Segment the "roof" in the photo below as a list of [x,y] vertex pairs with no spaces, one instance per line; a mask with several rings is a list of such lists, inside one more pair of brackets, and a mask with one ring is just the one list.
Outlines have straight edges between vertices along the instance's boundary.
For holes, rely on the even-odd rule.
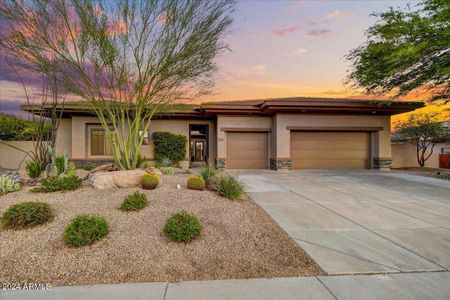
[[[279,98],[261,99],[229,101],[209,102],[197,105],[181,104],[172,104],[166,109],[158,114],[157,117],[162,118],[210,118],[218,114],[223,114],[246,115],[250,114],[259,115],[272,115],[279,112],[292,113],[360,114],[372,114],[393,115],[415,110],[424,106],[422,102],[383,100],[370,100],[339,98],[290,97],[292,98]],[[69,117],[76,115],[96,115],[85,102],[72,102],[57,106],[59,110],[63,110],[63,117]],[[35,105],[24,105],[20,107],[25,111],[37,114],[43,109],[48,111],[52,108],[50,105],[42,107]]]

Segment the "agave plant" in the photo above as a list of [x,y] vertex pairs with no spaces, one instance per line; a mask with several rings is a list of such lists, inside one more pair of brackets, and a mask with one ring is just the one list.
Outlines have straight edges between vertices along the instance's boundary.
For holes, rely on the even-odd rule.
[[160,164],[163,167],[170,167],[172,164],[172,162],[170,158],[166,157],[165,157],[161,159]]

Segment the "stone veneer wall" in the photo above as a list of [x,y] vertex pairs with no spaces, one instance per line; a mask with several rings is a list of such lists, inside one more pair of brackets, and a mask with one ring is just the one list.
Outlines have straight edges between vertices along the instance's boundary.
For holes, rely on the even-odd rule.
[[222,158],[217,158],[216,161],[216,167],[220,169],[222,169],[226,168],[226,159]]
[[291,159],[287,158],[277,158],[279,159],[274,158],[270,158],[270,169],[273,170],[279,170],[283,169],[286,170],[290,170],[292,166],[292,162]]
[[373,168],[376,169],[391,169],[392,161],[392,159],[388,158],[379,158],[375,157],[374,159],[373,157]]

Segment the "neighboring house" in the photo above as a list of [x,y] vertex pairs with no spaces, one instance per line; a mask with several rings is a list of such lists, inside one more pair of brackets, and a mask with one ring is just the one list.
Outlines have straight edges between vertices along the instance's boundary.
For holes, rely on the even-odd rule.
[[[151,136],[154,131],[165,131],[186,135],[188,139],[188,155],[183,163],[186,166],[193,163],[209,161],[216,162],[217,166],[230,169],[338,169],[389,168],[392,162],[390,129],[391,115],[409,112],[424,105],[419,102],[387,102],[345,99],[305,98],[272,99],[206,103],[186,110],[173,111],[157,115],[150,128],[150,132],[144,133],[149,137],[141,152],[148,160],[153,160],[153,148]],[[65,105],[58,133],[57,148],[60,152],[67,149],[71,159],[81,165],[87,162],[96,163],[112,160],[111,151],[106,142],[105,134],[95,114],[81,103]],[[23,110],[30,112],[37,111],[35,106],[22,106]]]

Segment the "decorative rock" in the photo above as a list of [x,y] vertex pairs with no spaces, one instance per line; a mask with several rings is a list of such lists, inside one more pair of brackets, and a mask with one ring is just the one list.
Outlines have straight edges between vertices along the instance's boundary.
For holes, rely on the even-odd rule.
[[120,188],[135,187],[139,187],[141,184],[141,176],[147,172],[138,169],[136,170],[129,170],[109,172],[102,173],[90,174],[88,180],[91,185],[96,188],[101,189],[105,189],[118,187]]
[[91,170],[90,173],[91,174],[99,172],[106,172],[117,171],[119,170],[118,167],[113,164],[106,164],[97,167]]
[[163,175],[162,174],[162,172],[158,169],[152,166],[148,167],[147,167],[145,171],[148,173],[153,173],[158,175],[159,176]]

